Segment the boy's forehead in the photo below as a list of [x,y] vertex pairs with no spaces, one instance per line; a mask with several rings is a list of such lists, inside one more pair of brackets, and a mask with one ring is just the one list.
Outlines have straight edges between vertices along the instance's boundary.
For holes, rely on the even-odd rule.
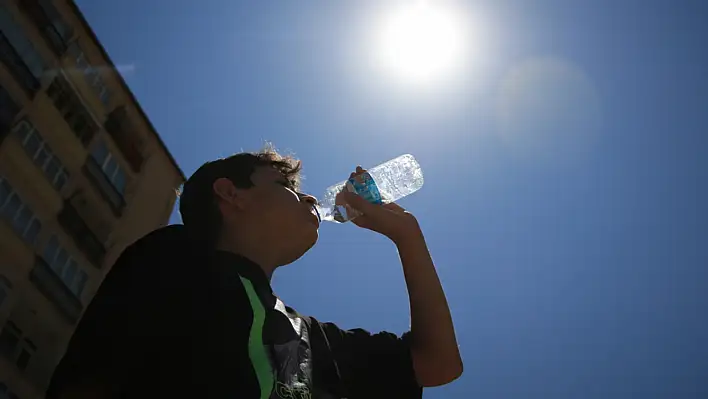
[[274,180],[283,178],[283,174],[276,168],[272,166],[265,165],[261,166],[257,166],[254,170],[253,174],[253,178],[259,179],[270,180]]

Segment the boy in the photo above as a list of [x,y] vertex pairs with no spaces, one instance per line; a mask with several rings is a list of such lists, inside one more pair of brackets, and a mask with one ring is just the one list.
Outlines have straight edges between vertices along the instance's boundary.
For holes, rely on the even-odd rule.
[[[168,397],[185,394],[200,398],[321,399],[421,398],[423,387],[447,384],[462,374],[462,366],[448,305],[416,218],[395,204],[376,206],[353,194],[343,193],[341,198],[362,215],[352,220],[355,225],[384,235],[394,242],[399,251],[410,299],[412,330],[400,337],[387,332],[372,334],[361,329],[345,330],[300,314],[288,307],[271,291],[270,277],[277,268],[292,263],[308,251],[317,241],[319,224],[314,197],[298,192],[300,161],[281,156],[271,149],[256,153],[243,153],[203,164],[185,183],[179,204],[184,226],[169,226],[153,232],[126,249],[112,269],[82,319],[47,393],[48,398],[113,398]],[[365,172],[360,167],[352,176]]]

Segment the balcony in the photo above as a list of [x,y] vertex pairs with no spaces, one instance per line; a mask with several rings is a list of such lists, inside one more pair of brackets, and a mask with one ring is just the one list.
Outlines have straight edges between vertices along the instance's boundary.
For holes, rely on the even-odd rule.
[[85,222],[76,209],[69,200],[65,200],[64,205],[58,216],[58,220],[61,226],[74,241],[77,246],[86,256],[89,261],[97,268],[101,268],[103,260],[105,256],[105,248],[103,244],[97,237]]
[[[50,3],[40,4],[39,0],[21,0],[20,5],[21,9],[27,14],[55,53],[56,55],[60,56],[66,53],[68,40],[73,33],[70,27],[64,22]],[[49,9],[44,8],[49,7]]]
[[135,129],[128,118],[125,107],[121,106],[115,109],[109,114],[104,127],[111,137],[127,161],[134,172],[139,173],[144,159],[140,151],[137,138],[135,134]]
[[0,31],[0,59],[10,71],[19,84],[23,87],[30,97],[33,97],[34,95],[40,87],[40,82],[33,74],[4,34]]
[[114,186],[98,164],[90,155],[86,161],[82,169],[85,175],[108,203],[116,216],[120,217],[126,204],[123,196]]
[[61,279],[41,257],[37,256],[35,259],[35,265],[30,274],[30,279],[35,285],[41,293],[49,299],[67,319],[71,324],[75,323],[79,320],[83,307],[82,303],[66,285]]
[[90,114],[84,106],[82,101],[78,96],[71,88],[67,81],[61,76],[57,76],[52,82],[47,89],[47,94],[52,100],[56,109],[58,110],[75,135],[86,148],[98,131],[98,126],[94,123]]

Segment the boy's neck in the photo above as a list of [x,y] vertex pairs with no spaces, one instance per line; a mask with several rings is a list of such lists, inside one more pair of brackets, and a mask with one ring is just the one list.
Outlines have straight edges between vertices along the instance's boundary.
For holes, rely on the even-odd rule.
[[216,249],[233,253],[245,257],[258,265],[264,272],[270,282],[273,273],[278,266],[278,253],[271,248],[267,248],[261,243],[268,242],[260,238],[258,234],[250,234],[242,235],[226,233],[222,235],[217,244]]

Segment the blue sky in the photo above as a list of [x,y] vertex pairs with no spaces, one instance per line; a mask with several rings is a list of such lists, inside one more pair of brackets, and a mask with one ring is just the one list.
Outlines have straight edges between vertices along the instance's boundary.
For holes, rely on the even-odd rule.
[[[415,154],[424,169],[426,186],[400,203],[420,218],[450,302],[466,367],[464,377],[447,387],[427,390],[425,398],[695,398],[708,396],[708,242],[708,151],[708,50],[708,3],[701,1],[439,1],[463,16],[471,29],[465,35],[467,54],[460,72],[427,86],[406,83],[371,61],[374,20],[397,0],[250,2],[219,0],[161,2],[138,0],[104,2],[77,0],[88,19],[179,163],[188,175],[204,161],[244,150],[257,150],[266,139],[304,159],[306,189],[316,195],[347,176],[355,165],[371,166],[404,153]],[[298,311],[351,328],[404,332],[409,324],[407,296],[395,248],[384,239],[350,225],[323,225],[319,244],[301,260],[277,272],[273,283],[279,295]]]

